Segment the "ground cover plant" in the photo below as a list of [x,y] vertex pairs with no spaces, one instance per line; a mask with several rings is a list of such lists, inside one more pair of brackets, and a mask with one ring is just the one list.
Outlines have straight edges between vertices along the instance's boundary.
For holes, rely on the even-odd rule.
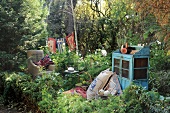
[[[100,53],[95,54],[91,54],[83,59],[75,53],[65,53],[51,57],[54,59],[61,59],[57,57],[65,58],[62,60],[56,60],[58,63],[57,67],[61,64],[66,66],[71,64],[73,66],[79,62],[78,68],[81,70],[80,74],[80,78],[73,74],[72,77],[65,78],[62,72],[65,68],[66,67],[60,68],[56,68],[56,72],[60,72],[62,73],[57,73],[45,74],[41,77],[39,76],[34,80],[29,74],[21,72],[1,72],[2,83],[4,87],[1,99],[7,104],[11,101],[23,101],[25,105],[29,108],[27,112],[53,113],[76,113],[83,112],[102,113],[104,112],[109,113],[113,112],[114,113],[124,113],[141,112],[141,113],[145,112],[166,113],[170,110],[169,105],[169,100],[160,96],[161,92],[163,96],[168,96],[169,92],[167,88],[166,92],[160,89],[168,87],[168,84],[165,85],[163,82],[158,83],[159,77],[155,77],[155,75],[150,78],[151,82],[151,87],[150,91],[145,90],[141,87],[137,86],[133,84],[124,90],[122,95],[118,96],[111,96],[106,100],[101,99],[89,101],[85,99],[78,95],[64,94],[62,92],[75,87],[75,84],[80,83],[89,85],[88,80],[93,79],[103,70],[109,68],[111,64],[109,62],[111,56],[103,57]],[[76,58],[75,62],[68,63],[70,60]],[[65,54],[70,54],[70,57],[63,57]],[[165,74],[165,77],[170,75],[169,74]],[[162,78],[163,80],[168,79],[166,78]],[[156,79],[156,83],[153,81]]]
[[[13,94],[12,94],[15,99],[18,95],[22,95],[19,98],[24,100],[26,105],[32,109],[28,112],[56,113],[65,113],[70,112],[68,113],[90,112],[94,113],[98,112],[117,113],[121,113],[142,112],[140,113],[146,112],[165,113],[169,111],[170,110],[169,105],[169,101],[165,99],[166,100],[162,100],[160,99],[160,95],[158,92],[152,91],[147,91],[140,87],[133,84],[126,89],[124,91],[122,95],[118,96],[111,96],[106,100],[100,99],[100,98],[96,100],[88,101],[80,96],[79,95],[63,94],[61,92],[61,88],[57,85],[61,82],[58,75],[57,76],[53,74],[44,76],[43,78],[38,78],[34,81],[31,80],[29,75],[25,74],[13,73],[4,73],[6,78],[4,84],[11,87],[15,90]],[[11,94],[8,92],[11,92],[7,86],[6,88],[3,97],[5,100],[9,100],[11,98],[7,98],[7,96],[12,98]]]

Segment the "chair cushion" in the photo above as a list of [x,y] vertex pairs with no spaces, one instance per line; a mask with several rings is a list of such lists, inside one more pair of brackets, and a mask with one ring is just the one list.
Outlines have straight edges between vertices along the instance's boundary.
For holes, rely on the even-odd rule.
[[40,66],[44,66],[45,67],[51,64],[54,64],[48,55],[46,55],[46,56],[36,63],[35,64]]

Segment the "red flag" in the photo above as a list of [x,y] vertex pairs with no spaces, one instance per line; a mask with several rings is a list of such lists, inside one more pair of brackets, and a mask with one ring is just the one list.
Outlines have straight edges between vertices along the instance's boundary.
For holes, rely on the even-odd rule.
[[48,38],[48,45],[50,52],[55,53],[56,53],[56,39],[52,38]]
[[67,37],[66,35],[66,40],[69,47],[70,51],[73,51],[76,47],[76,45],[74,39],[74,34],[73,31],[71,35],[70,33]]

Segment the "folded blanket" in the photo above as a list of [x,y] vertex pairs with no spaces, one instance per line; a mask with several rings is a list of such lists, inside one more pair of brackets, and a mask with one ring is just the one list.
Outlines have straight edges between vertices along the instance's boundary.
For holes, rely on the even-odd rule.
[[39,61],[35,63],[35,64],[39,66],[46,67],[50,65],[50,64],[54,64],[54,63],[47,54],[46,56]]
[[81,87],[77,87],[75,88],[70,90],[73,95],[75,92],[82,96],[84,98],[86,98],[86,91]]

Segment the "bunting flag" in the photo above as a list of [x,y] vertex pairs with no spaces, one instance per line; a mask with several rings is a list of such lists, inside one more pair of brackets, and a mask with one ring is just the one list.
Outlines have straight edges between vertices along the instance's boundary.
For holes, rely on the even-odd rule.
[[76,47],[76,45],[74,39],[74,33],[72,31],[72,33],[67,36],[66,35],[66,40],[69,47],[70,51],[73,51]]
[[62,53],[65,49],[65,38],[58,38],[57,40],[56,38],[57,43],[56,47],[57,45],[57,51],[58,49],[59,53]]
[[52,38],[48,38],[48,43],[49,51],[53,53],[56,53],[56,39]]

